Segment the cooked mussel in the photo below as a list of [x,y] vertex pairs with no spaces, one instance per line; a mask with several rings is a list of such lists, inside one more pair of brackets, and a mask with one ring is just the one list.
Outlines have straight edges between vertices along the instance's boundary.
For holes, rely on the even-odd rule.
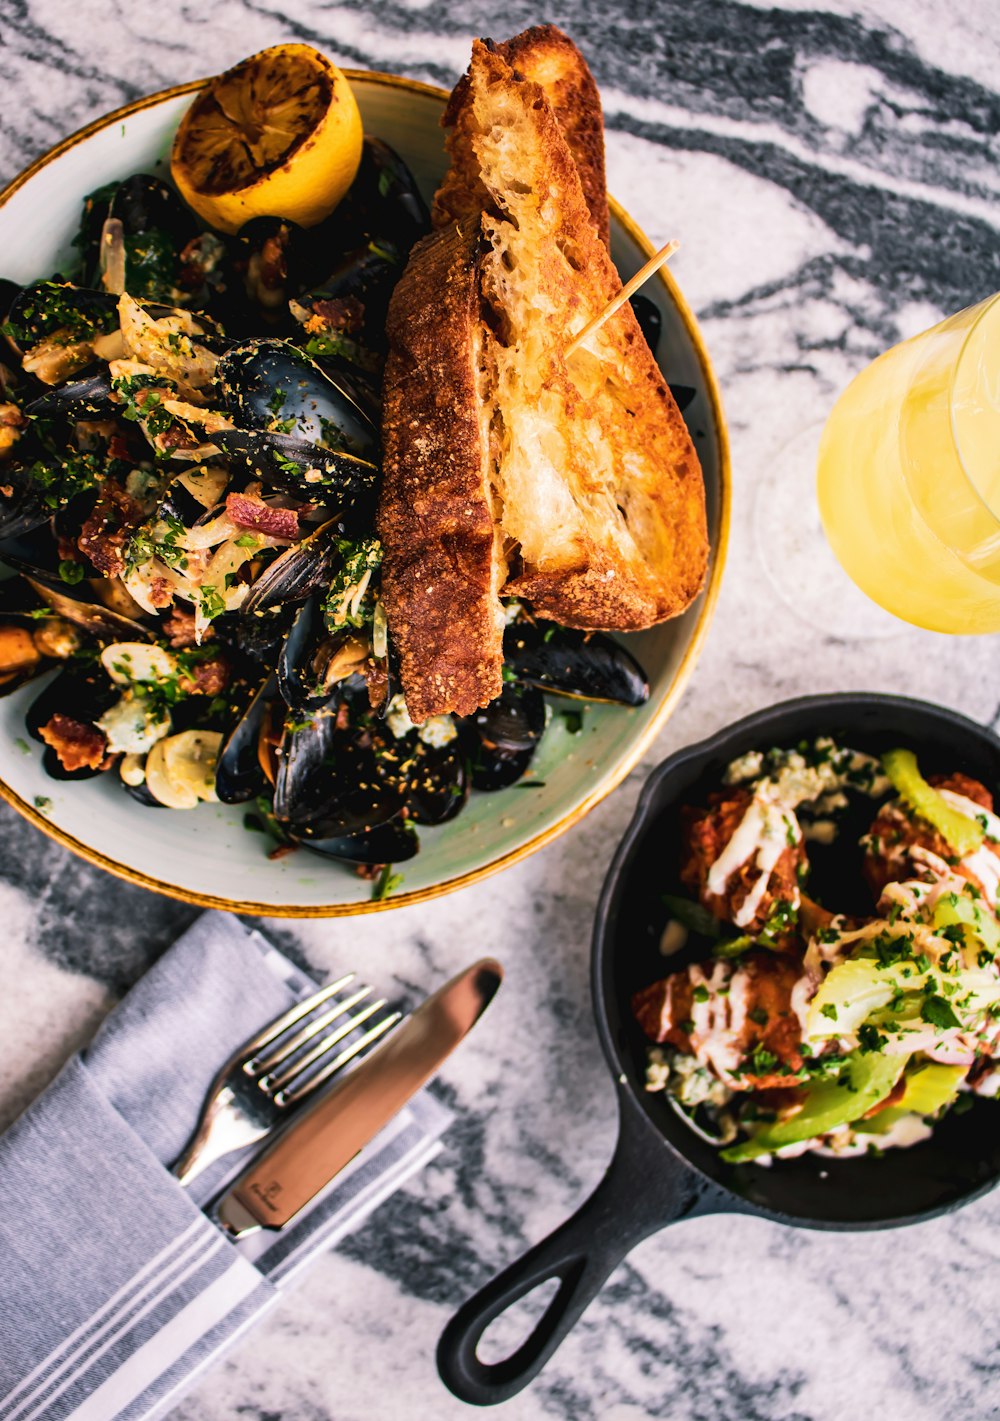
[[336,451],[344,451],[370,460],[377,454],[378,438],[375,426],[347,389],[291,344],[276,340],[253,340],[230,349],[219,363],[217,374],[228,411],[238,427],[291,435],[303,442]]
[[41,281],[22,288],[11,303],[4,330],[21,355],[57,333],[65,333],[67,340],[91,341],[95,336],[113,331],[118,323],[118,297],[111,293],[57,281]]
[[406,779],[406,811],[415,824],[440,825],[454,818],[463,808],[468,798],[470,783],[467,757],[457,739],[440,746],[429,745],[418,739],[405,765]]
[[99,419],[120,416],[122,412],[122,405],[112,398],[113,389],[109,371],[105,368],[75,380],[66,382],[47,390],[24,408],[28,416],[50,418],[56,416],[64,416],[77,420]]
[[459,732],[463,749],[469,758],[473,787],[485,791],[499,790],[515,783],[527,771],[546,724],[546,709],[543,695],[535,687],[506,682],[500,695],[486,707],[459,723]]
[[108,222],[117,224],[123,246],[123,288],[135,297],[172,300],[178,283],[183,248],[199,231],[193,216],[174,190],[156,176],[137,172],[121,182],[108,185],[87,196],[77,244],[81,247],[87,278],[97,287],[102,277],[102,244],[113,229],[106,227]]
[[321,839],[365,832],[401,813],[404,800],[400,790],[381,774],[377,757],[367,733],[341,723],[342,700],[337,695],[312,715],[296,720],[288,727],[279,750],[274,799],[275,818],[299,838]]
[[235,467],[262,480],[271,486],[321,502],[344,507],[374,488],[378,470],[375,463],[347,452],[330,450],[301,440],[294,436],[258,430],[227,429],[215,431],[211,436],[212,443],[224,453]]
[[413,858],[419,850],[419,840],[417,834],[407,827],[409,820],[396,818],[362,833],[317,839],[302,839],[302,846],[317,854],[343,862],[368,865],[396,864]]
[[504,636],[504,663],[512,670],[519,681],[546,691],[583,699],[632,705],[641,705],[649,698],[649,685],[641,666],[622,645],[605,634],[580,632],[550,623],[519,621],[507,626]]
[[321,526],[299,543],[285,550],[256,579],[240,611],[244,619],[258,618],[268,613],[301,601],[326,584],[336,546],[335,540],[339,531],[337,523],[331,520]]
[[26,573],[26,580],[42,601],[61,617],[95,637],[113,641],[150,641],[155,639],[155,631],[98,600],[94,589],[86,581],[72,586],[60,586],[48,580],[48,575],[35,571]]
[[[46,745],[42,766],[50,776],[57,779],[87,779],[101,772],[104,764],[103,737],[95,729],[95,723],[119,697],[119,690],[110,681],[100,666],[73,663],[60,670],[29,706],[25,716],[25,724],[28,734],[37,741]],[[79,768],[67,769],[54,748],[45,738],[43,731],[52,725],[54,717],[63,717],[69,724],[66,729],[84,738],[89,735],[94,743],[93,763],[81,764]]]
[[[0,479],[0,543],[20,539],[46,524],[51,512],[34,477],[31,466],[20,462],[4,462]],[[4,548],[0,545],[0,559]]]
[[267,779],[262,762],[262,739],[277,692],[277,678],[272,674],[254,693],[224,740],[218,758],[216,772],[216,794],[222,803],[242,803],[254,798],[266,789]]

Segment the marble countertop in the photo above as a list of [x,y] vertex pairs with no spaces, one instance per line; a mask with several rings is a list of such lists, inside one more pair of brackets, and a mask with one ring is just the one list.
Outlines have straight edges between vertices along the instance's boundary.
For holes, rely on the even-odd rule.
[[[601,6],[555,0],[544,14],[518,0],[506,8],[501,38],[543,17],[561,23],[585,49],[602,87],[608,128],[609,186],[656,241],[682,239],[674,270],[698,316],[723,387],[734,449],[733,543],[715,622],[691,687],[643,765],[577,829],[529,860],[456,896],[364,920],[263,925],[319,975],[348,964],[396,995],[422,995],[477,953],[495,953],[509,969],[505,990],[440,1082],[458,1117],[437,1160],[335,1252],[323,1258],[281,1307],[177,1406],[172,1421],[391,1421],[464,1415],[436,1378],[433,1346],[449,1314],[464,1297],[577,1206],[597,1181],[613,1149],[616,1106],[589,1009],[588,946],[598,886],[649,767],[670,751],[757,707],[797,693],[850,688],[906,690],[1000,724],[996,638],[944,639],[869,615],[863,639],[852,638],[849,589],[829,606],[826,569],[781,513],[790,469],[809,503],[808,441],[850,375],[889,344],[1000,288],[999,19],[994,0],[945,8],[935,0],[787,0],[775,6],[708,0]],[[673,1228],[637,1247],[536,1384],[499,1411],[512,1421],[545,1416],[567,1421],[838,1421],[851,1413],[929,1421],[951,1414],[981,1421],[1000,1412],[997,1330],[1000,1195],[903,1234],[822,1236],[746,1219],[704,1219]],[[493,31],[498,12],[479,0],[300,0],[281,8],[250,0],[73,3],[69,0],[2,2],[0,173],[4,182],[43,149],[103,111],[149,91],[219,69],[253,50],[292,36],[319,45],[340,61],[450,85],[467,61],[470,36]],[[0,964],[0,1123],[9,1120],[87,1036],[116,997],[193,917],[195,911],[121,883],[76,860],[0,805]],[[775,578],[775,538],[795,579]]]

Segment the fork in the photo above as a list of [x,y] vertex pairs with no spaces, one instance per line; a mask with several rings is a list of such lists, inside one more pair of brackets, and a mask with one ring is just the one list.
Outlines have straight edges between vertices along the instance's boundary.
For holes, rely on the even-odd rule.
[[[373,989],[360,983],[342,1000],[331,1000],[355,981],[355,973],[349,973],[296,1004],[240,1047],[220,1069],[209,1088],[195,1132],[170,1171],[185,1187],[220,1157],[263,1139],[322,1083],[362,1053],[401,1019],[400,1011],[387,1011],[387,1000],[366,1001]],[[313,1014],[327,1002],[331,1004],[317,1016]],[[361,1036],[349,1040],[363,1027]]]

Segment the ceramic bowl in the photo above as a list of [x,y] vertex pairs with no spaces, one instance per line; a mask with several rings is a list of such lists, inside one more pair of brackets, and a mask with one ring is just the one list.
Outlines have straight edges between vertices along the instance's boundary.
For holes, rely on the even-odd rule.
[[[562,716],[555,716],[533,763],[540,788],[474,796],[458,819],[438,829],[421,829],[421,853],[403,867],[404,885],[386,900],[372,902],[371,887],[350,869],[301,851],[272,863],[263,836],[246,831],[242,806],[203,805],[191,812],[148,811],[123,793],[114,774],[75,784],[53,781],[43,772],[39,750],[24,737],[23,712],[34,691],[29,687],[0,701],[0,793],[31,822],[83,857],[135,883],[198,904],[267,915],[330,916],[396,907],[447,892],[521,859],[569,828],[618,784],[665,723],[696,663],[716,598],[726,545],[729,496],[728,446],[718,389],[696,322],[672,278],[666,272],[644,288],[662,312],[661,363],[668,381],[692,387],[696,393],[685,411],[705,474],[712,559],[706,590],[682,618],[626,639],[650,676],[651,698],[643,708],[588,707],[581,732],[573,735]],[[68,264],[83,195],[136,171],[165,172],[173,134],[199,83],[161,92],[107,115],[52,149],[0,194],[0,275],[25,283]],[[367,129],[400,151],[429,198],[444,171],[445,158],[440,124],[445,91],[389,75],[347,71]],[[612,203],[612,252],[625,280],[652,254],[652,247],[621,207]]]

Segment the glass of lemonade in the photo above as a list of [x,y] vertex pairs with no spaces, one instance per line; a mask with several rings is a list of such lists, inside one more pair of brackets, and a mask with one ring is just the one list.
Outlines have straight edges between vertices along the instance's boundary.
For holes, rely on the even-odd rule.
[[818,500],[825,532],[842,567],[869,597],[900,618],[932,630],[951,633],[1000,632],[1000,297],[999,293],[884,353],[856,377],[835,405],[821,437],[818,464]]

